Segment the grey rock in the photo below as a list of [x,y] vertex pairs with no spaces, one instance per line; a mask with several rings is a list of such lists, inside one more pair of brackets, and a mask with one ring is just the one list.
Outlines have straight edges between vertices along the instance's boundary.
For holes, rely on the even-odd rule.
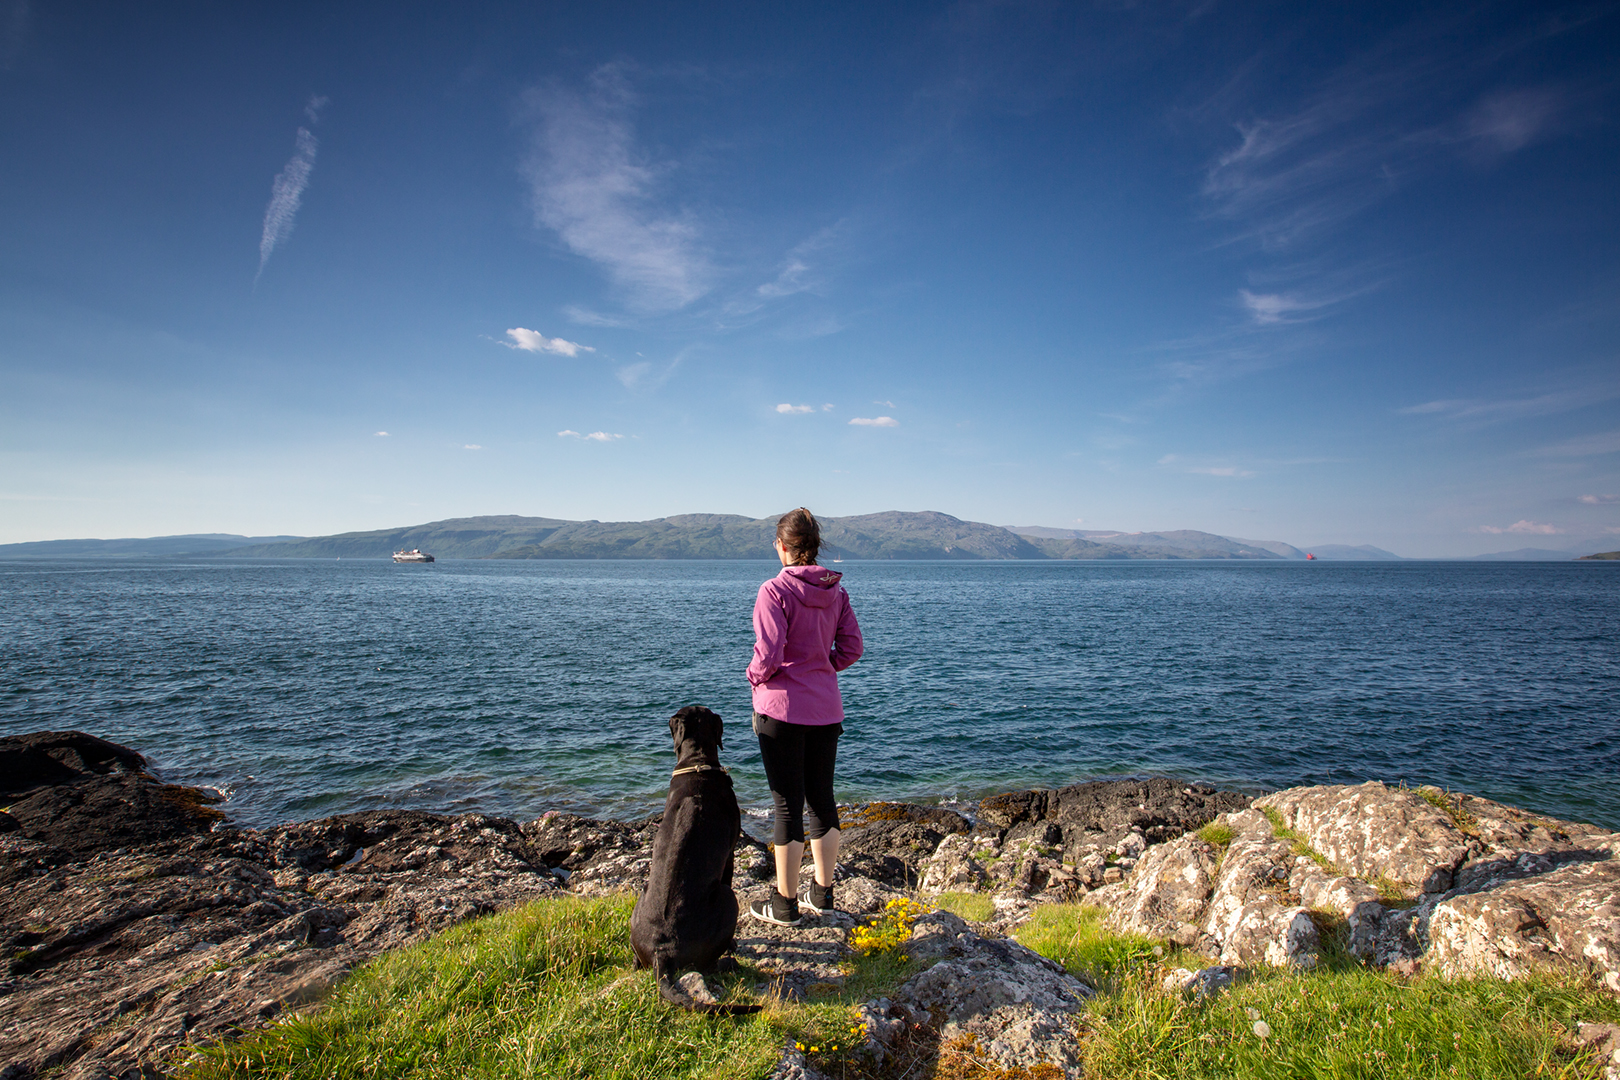
[[1469,842],[1450,816],[1413,792],[1370,781],[1360,785],[1330,785],[1289,789],[1256,800],[1255,807],[1270,808],[1279,813],[1286,827],[1301,835],[1313,848],[1350,875],[1372,880],[1381,874],[1417,892],[1440,892],[1452,887],[1455,872],[1469,856]]
[[[1085,902],[1105,906],[1111,926],[1201,949],[1228,964],[1312,967],[1321,955],[1316,913],[1344,918],[1350,951],[1376,965],[1409,972],[1429,968],[1446,975],[1487,974],[1512,979],[1535,969],[1583,965],[1611,990],[1620,988],[1620,836],[1587,825],[1544,818],[1482,799],[1427,790],[1421,794],[1371,783],[1291,789],[1256,801],[1256,808],[1219,817],[1233,835],[1223,853],[1189,835],[1147,848],[1130,879],[1090,893]],[[1270,808],[1334,869],[1326,869],[1273,834],[1261,809]],[[1405,900],[1389,899],[1372,881],[1382,877],[1407,891]]]
[[880,1061],[900,1037],[905,1027],[904,1022],[892,1016],[892,1002],[886,996],[866,1001],[858,1007],[859,1022],[865,1032],[865,1050]]
[[1200,1003],[1216,996],[1244,978],[1248,972],[1242,967],[1230,965],[1215,965],[1196,971],[1180,968],[1174,970],[1163,979],[1162,986],[1168,992],[1181,993]]
[[1576,1038],[1579,1044],[1599,1059],[1604,1067],[1603,1080],[1620,1080],[1620,1024],[1582,1022],[1577,1025]]
[[[6,1028],[0,1032],[0,1060],[21,1063],[36,1073],[55,1066],[90,1076],[100,1070],[115,1075],[169,1061],[181,1047],[256,1026],[283,1011],[316,1003],[358,963],[475,915],[558,893],[554,877],[528,863],[515,823],[393,812],[339,818],[261,831],[226,829],[81,855],[10,833],[0,836],[0,933],[13,945]],[[456,860],[453,875],[416,857],[429,839]],[[34,874],[30,864],[44,861],[50,869]],[[358,846],[367,848],[365,859],[352,860]]]
[[1192,835],[1185,835],[1145,850],[1130,881],[1106,886],[1088,895],[1084,902],[1107,908],[1107,922],[1117,930],[1170,941],[1189,947],[1212,945],[1211,937],[1202,927],[1213,890],[1219,854],[1214,847]]
[[1620,860],[1613,859],[1611,841],[1609,858],[1587,862],[1572,862],[1537,877],[1512,879],[1479,892],[1451,894],[1436,904],[1427,924],[1428,959],[1444,974],[1489,974],[1512,980],[1539,968],[1555,967],[1562,961],[1592,966],[1609,989],[1620,993]]
[[1002,1069],[1027,1068],[1043,1063],[1060,1067],[1066,1076],[1079,1076],[1078,1044],[1072,1017],[1094,993],[1093,988],[1068,973],[1059,965],[1010,940],[982,937],[950,913],[938,912],[918,919],[909,948],[913,955],[936,960],[928,969],[911,978],[896,991],[884,1016],[929,1023],[937,1032],[942,1046],[970,1037]]
[[[767,899],[776,886],[772,883],[734,881],[743,913],[736,930],[736,956],[753,964],[769,981],[758,989],[767,995],[785,1000],[806,1000],[816,991],[841,987],[847,978],[843,967],[851,954],[847,942],[848,934],[861,921],[844,909],[846,897],[834,892],[840,909],[818,918],[806,912],[799,927],[783,927],[752,918],[745,913],[752,902]],[[868,889],[883,889],[880,883],[868,883]]]
[[909,890],[917,886],[922,876],[922,866],[948,836],[966,834],[971,826],[964,816],[946,808],[903,803],[880,802],[855,806],[840,811],[841,831],[840,862],[850,873],[880,882],[891,887]]
[[980,802],[978,829],[1005,832],[1024,823],[1052,823],[1061,827],[1066,843],[1086,834],[1106,834],[1113,830],[1126,831],[1135,826],[1149,842],[1158,843],[1204,824],[1223,812],[1249,806],[1249,797],[1164,778],[1088,782],[1054,790],[1035,790],[988,797]]
[[983,865],[974,855],[978,849],[966,834],[953,834],[943,838],[932,855],[920,863],[920,891],[926,894],[935,894],[947,891],[978,891],[986,885],[989,879]]
[[803,1053],[796,1049],[795,1044],[790,1040],[786,1045],[776,1067],[769,1075],[767,1080],[831,1080],[826,1075],[809,1064]]

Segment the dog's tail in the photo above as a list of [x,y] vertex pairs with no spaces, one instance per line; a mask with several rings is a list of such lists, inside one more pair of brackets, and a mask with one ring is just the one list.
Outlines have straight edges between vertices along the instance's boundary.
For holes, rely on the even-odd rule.
[[672,973],[661,963],[656,965],[656,977],[660,996],[668,1003],[692,1011],[715,1015],[745,1015],[759,1012],[764,1006],[757,1004],[724,1003],[715,998],[698,972],[692,972],[677,981],[671,977]]

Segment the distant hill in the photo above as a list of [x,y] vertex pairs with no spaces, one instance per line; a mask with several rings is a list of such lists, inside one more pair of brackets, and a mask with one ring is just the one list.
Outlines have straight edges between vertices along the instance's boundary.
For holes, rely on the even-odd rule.
[[1353,545],[1327,544],[1305,549],[1308,553],[1315,556],[1317,560],[1334,561],[1400,561],[1402,557],[1371,545]]
[[1582,561],[1595,560],[1620,560],[1620,551],[1613,551],[1588,555],[1579,557]]
[[1573,552],[1539,548],[1522,548],[1517,550],[1482,554],[1468,557],[1468,561],[1573,561],[1576,557]]
[[1614,535],[1571,535],[1549,536],[1539,541],[1548,547],[1523,548],[1507,551],[1488,553],[1469,557],[1473,561],[1572,561],[1588,553],[1600,550],[1613,544],[1615,540]]
[[[1039,527],[1012,527],[1008,530],[1028,539],[1050,558],[1275,559],[1286,557],[1266,545],[1193,530],[1129,533],[1094,530],[1068,530]],[[1288,545],[1277,545],[1292,550]]]
[[561,519],[499,515],[454,519],[390,529],[353,532],[239,549],[229,554],[245,557],[314,558],[387,558],[396,550],[418,548],[444,558],[480,558],[499,551],[537,543],[572,523]]
[[[418,548],[444,559],[771,559],[776,515],[758,519],[726,514],[688,514],[637,522],[580,521],[511,515],[481,516],[317,537],[245,537],[222,535],[151,538],[146,540],[68,540],[2,546],[0,555],[221,555],[247,558],[386,559],[396,550]],[[1279,541],[1254,541],[1189,530],[1131,533],[1027,527],[1008,528],[962,520],[941,512],[892,512],[823,519],[823,558],[941,560],[1144,559],[1303,560],[1305,552]],[[1397,558],[1379,549],[1329,545],[1315,550],[1319,558]]]
[[222,554],[249,546],[254,547],[303,539],[291,536],[270,536],[250,537],[231,534],[188,534],[150,538],[92,539],[53,540],[0,545],[0,558],[69,557],[194,556]]
[[1234,538],[1227,538],[1235,543],[1267,550],[1285,559],[1296,560],[1306,560],[1306,551],[1289,544],[1279,541],[1271,541]]
[[[238,548],[229,554],[245,557],[327,558],[385,558],[398,549],[419,548],[441,558],[582,559],[648,558],[657,559],[771,559],[776,515],[755,520],[740,515],[690,514],[639,522],[572,521],[514,516],[484,516]],[[1190,531],[1130,535],[1125,543],[1099,542],[1072,535],[1030,536],[989,524],[965,521],[939,512],[893,512],[822,519],[825,558],[974,560],[999,559],[1277,558],[1276,554],[1209,534]]]
[[[771,559],[776,517],[757,519],[728,515],[680,515],[646,522],[575,522],[534,543],[504,550],[493,558],[670,558]],[[994,528],[960,521],[943,514],[881,514],[855,518],[822,518],[824,558],[982,559],[1031,557]]]

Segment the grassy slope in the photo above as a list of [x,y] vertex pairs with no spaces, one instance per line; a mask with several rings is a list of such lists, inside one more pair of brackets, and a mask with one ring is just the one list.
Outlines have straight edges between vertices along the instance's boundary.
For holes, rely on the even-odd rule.
[[1522,1080],[1527,1077],[1600,1078],[1602,1069],[1571,1039],[1577,1022],[1620,1019],[1620,1002],[1578,972],[1509,982],[1491,978],[1448,980],[1428,976],[1409,981],[1388,972],[1365,968],[1341,948],[1329,947],[1323,966],[1307,974],[1265,969],[1209,1002],[1198,1004],[1158,989],[1166,970],[1184,960],[1144,939],[1119,937],[1102,930],[1097,910],[1058,904],[1041,908],[1015,935],[1028,946],[1093,977],[1103,989],[1082,1022],[1087,1076],[1124,1080],[1279,1080],[1302,1077],[1330,1080],[1461,1077],[1470,1080]]
[[[989,1070],[965,1054],[902,1057],[901,1069],[881,1073],[849,1052],[853,1005],[894,988],[917,969],[900,948],[854,961],[847,984],[806,1005],[771,1004],[757,1016],[711,1018],[668,1008],[658,998],[649,974],[629,971],[628,896],[601,900],[549,900],[463,925],[416,947],[382,957],[353,976],[318,1013],[286,1020],[238,1042],[204,1051],[182,1071],[189,1080],[301,1077],[762,1077],[770,1071],[785,1040],[799,1040],[817,1066],[839,1080],[911,1074],[977,1080],[1032,1080],[1043,1072]],[[1577,974],[1520,981],[1416,979],[1365,969],[1339,949],[1314,973],[1264,971],[1207,1003],[1196,1004],[1158,989],[1165,970],[1187,960],[1159,943],[1105,932],[1094,910],[1055,904],[1040,908],[1015,936],[1097,984],[1102,991],[1079,1021],[1087,1077],[1133,1080],[1467,1077],[1471,1080],[1546,1077],[1597,1079],[1600,1069],[1570,1038],[1577,1021],[1620,1021],[1620,1002]],[[746,969],[725,982],[732,1000],[747,1000],[762,975]],[[948,896],[948,906],[979,911],[983,897]]]
[[[203,1050],[180,1071],[189,1080],[393,1077],[426,1078],[588,1077],[593,1078],[699,1077],[756,1078],[771,1071],[788,1036],[803,1040],[823,1058],[847,1052],[853,1004],[910,975],[912,967],[890,954],[858,962],[844,990],[803,1006],[770,1005],[759,1015],[711,1017],[670,1008],[659,999],[650,972],[632,972],[627,930],[632,897],[621,897],[543,901],[459,926],[415,947],[384,955],[355,973],[316,1013],[289,1018],[237,1041]],[[723,980],[731,1001],[754,1001],[748,989],[764,977],[746,969]]]

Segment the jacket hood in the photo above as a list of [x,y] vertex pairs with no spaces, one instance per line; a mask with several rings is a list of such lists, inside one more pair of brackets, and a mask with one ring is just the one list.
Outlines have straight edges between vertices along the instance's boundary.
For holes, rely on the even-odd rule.
[[812,607],[826,607],[835,603],[838,595],[837,586],[842,577],[841,573],[818,566],[785,566],[779,575],[779,579],[789,586],[805,605]]

